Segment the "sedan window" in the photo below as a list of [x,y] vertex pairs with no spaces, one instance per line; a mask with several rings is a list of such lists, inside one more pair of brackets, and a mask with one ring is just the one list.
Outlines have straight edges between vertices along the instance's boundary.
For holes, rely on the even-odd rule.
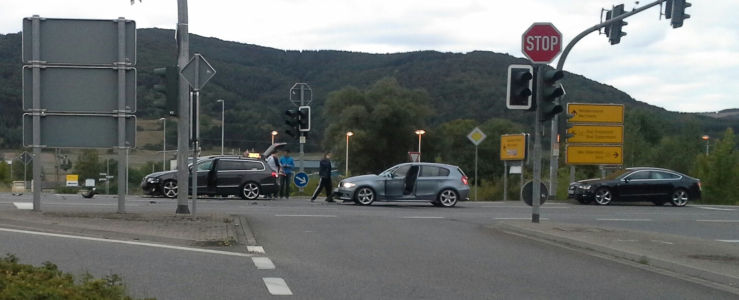
[[626,177],[627,180],[639,180],[650,179],[650,171],[638,171],[631,174]]
[[218,169],[226,171],[227,170],[240,170],[241,168],[240,163],[239,161],[227,160],[220,160],[218,165]]
[[434,166],[422,166],[421,168],[421,172],[420,177],[433,177],[444,176],[448,176],[450,172],[447,169]]
[[199,161],[198,164],[198,171],[208,171],[211,169],[213,162],[213,160],[209,160],[205,161]]
[[392,172],[392,175],[395,177],[405,177],[411,165],[404,165],[399,167]]
[[677,179],[680,177],[677,175],[672,173],[664,172],[652,171],[651,174],[651,179]]

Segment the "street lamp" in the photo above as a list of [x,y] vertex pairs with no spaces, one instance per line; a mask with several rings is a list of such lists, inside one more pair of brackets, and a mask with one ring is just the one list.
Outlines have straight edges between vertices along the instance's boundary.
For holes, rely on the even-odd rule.
[[217,102],[220,102],[222,105],[222,127],[221,146],[221,155],[224,155],[224,143],[225,123],[225,118],[224,120],[225,112],[225,100],[222,99],[218,99]]
[[710,155],[709,154],[709,141],[710,137],[707,135],[703,135],[701,138],[706,141],[706,156]]
[[166,171],[166,118],[163,118],[163,117],[158,120],[162,121],[163,127],[163,151],[162,149],[163,157],[163,163],[162,170],[165,171]]
[[277,131],[273,131],[271,132],[272,144],[276,143],[275,142],[275,138],[277,134],[278,136],[278,132]]
[[415,133],[416,134],[418,135],[418,150],[420,156],[421,150],[421,136],[426,133],[425,130],[418,129],[420,130],[416,130]]
[[349,177],[348,176],[349,154],[349,137],[354,135],[354,133],[350,131],[348,132],[346,132],[346,149],[345,168],[345,176]]

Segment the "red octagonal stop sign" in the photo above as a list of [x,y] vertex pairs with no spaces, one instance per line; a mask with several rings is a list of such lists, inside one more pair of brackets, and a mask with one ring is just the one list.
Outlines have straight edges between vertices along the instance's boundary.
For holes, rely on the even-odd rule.
[[534,23],[522,34],[522,53],[534,63],[550,63],[554,58],[558,56],[561,51],[562,37],[560,33],[552,23]]

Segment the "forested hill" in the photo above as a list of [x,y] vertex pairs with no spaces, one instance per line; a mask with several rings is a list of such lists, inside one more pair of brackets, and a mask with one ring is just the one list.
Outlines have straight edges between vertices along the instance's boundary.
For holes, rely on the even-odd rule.
[[[321,107],[330,92],[349,86],[365,88],[384,77],[394,77],[403,87],[428,91],[435,114],[429,121],[431,126],[450,120],[464,118],[482,121],[495,117],[508,119],[527,124],[533,114],[507,110],[505,106],[507,66],[514,63],[525,64],[526,60],[508,55],[484,51],[465,53],[443,53],[432,51],[386,54],[371,54],[341,51],[287,51],[191,35],[191,52],[202,54],[218,72],[201,92],[201,112],[205,115],[203,135],[205,139],[220,139],[220,132],[213,122],[219,121],[221,106],[215,99],[225,99],[228,124],[226,143],[248,143],[252,140],[261,139],[271,130],[285,128],[283,111],[294,106],[288,100],[288,90],[295,82],[308,82],[313,89],[313,136],[319,138],[328,119],[321,118]],[[176,48],[173,30],[138,29],[138,118],[153,119],[164,116],[164,97],[151,88],[159,80],[152,72],[154,68],[176,64]],[[0,36],[0,148],[18,148],[21,143],[21,38],[19,33]],[[628,95],[612,87],[598,83],[581,76],[568,73],[564,82],[567,93],[566,100],[572,102],[611,103],[625,103],[628,110],[645,110],[668,123],[679,122],[678,114],[634,100]],[[720,131],[730,126],[736,127],[737,122],[692,115],[707,130]]]

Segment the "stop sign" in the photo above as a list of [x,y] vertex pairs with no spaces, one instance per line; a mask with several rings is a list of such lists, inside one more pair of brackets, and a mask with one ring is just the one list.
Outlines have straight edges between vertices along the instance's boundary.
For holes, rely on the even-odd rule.
[[561,51],[562,37],[560,33],[552,23],[534,23],[522,34],[522,53],[534,63],[550,63],[554,58],[558,56]]

